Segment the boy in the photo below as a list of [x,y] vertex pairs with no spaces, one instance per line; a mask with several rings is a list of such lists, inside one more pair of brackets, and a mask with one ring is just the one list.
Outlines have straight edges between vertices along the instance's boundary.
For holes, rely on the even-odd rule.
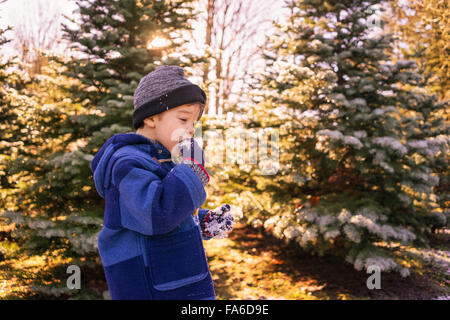
[[96,189],[105,200],[104,226],[98,237],[98,247],[112,299],[215,299],[215,293],[203,246],[202,240],[225,237],[233,226],[232,206],[225,204],[213,210],[199,209],[206,199],[205,187],[210,178],[204,167],[205,161],[204,152],[192,137],[195,123],[201,117],[206,96],[203,90],[186,79],[182,68],[175,66],[160,66],[142,78],[134,94],[133,126],[138,131],[113,136],[102,146],[91,163]]

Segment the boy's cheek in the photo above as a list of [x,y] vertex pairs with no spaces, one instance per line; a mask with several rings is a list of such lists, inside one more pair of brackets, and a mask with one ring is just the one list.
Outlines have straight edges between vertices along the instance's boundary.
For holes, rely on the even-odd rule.
[[175,143],[174,144],[174,145],[180,142],[185,139],[190,139],[191,137],[185,128],[178,128],[173,131],[172,132],[170,136],[171,136],[171,142]]

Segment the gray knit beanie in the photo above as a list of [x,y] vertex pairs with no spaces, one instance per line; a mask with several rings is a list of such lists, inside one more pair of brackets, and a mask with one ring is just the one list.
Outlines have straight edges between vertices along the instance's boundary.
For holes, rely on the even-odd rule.
[[[143,77],[140,81],[134,93],[134,99],[133,126],[136,130],[141,126],[145,118],[158,114],[175,107],[190,103],[199,102],[206,103],[206,94],[200,87],[192,83],[184,77],[184,70],[178,66],[168,65],[158,66],[153,72],[151,72]],[[203,112],[203,108],[200,112],[200,118]]]

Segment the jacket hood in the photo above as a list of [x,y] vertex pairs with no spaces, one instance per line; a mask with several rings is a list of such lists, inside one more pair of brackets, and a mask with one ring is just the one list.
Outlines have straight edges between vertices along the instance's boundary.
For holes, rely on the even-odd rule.
[[126,133],[116,134],[109,138],[96,154],[91,162],[91,168],[93,175],[95,186],[99,194],[103,199],[105,196],[105,190],[109,186],[111,179],[111,170],[115,161],[111,161],[115,153],[120,149],[127,146],[131,146],[136,149],[136,154],[131,153],[131,157],[135,156],[141,158],[137,154],[139,150],[150,155],[150,158],[154,156],[158,159],[169,158],[171,157],[170,153],[162,144],[155,140],[151,140],[141,135],[132,132]]

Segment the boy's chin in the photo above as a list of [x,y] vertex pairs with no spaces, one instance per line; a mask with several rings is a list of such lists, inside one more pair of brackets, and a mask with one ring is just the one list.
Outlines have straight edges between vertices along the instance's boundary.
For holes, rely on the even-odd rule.
[[179,142],[171,142],[167,145],[164,146],[166,147],[168,151],[172,153],[172,151],[178,143]]

